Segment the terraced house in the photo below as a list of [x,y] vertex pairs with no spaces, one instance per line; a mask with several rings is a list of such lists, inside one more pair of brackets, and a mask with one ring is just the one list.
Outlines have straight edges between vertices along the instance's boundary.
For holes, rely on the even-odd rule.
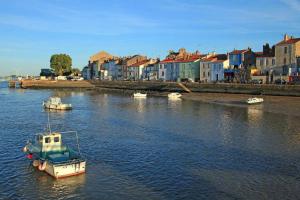
[[292,76],[296,76],[299,72],[299,66],[297,66],[297,60],[299,56],[300,58],[300,38],[295,38],[286,34],[285,33],[284,39],[276,45],[275,50],[276,63],[277,69],[274,73],[279,73],[283,75]]
[[101,67],[105,61],[114,57],[108,53],[104,51],[100,51],[99,53],[95,54],[90,57],[88,66],[90,73],[90,77],[86,78],[89,79],[95,79],[100,78],[100,73]]
[[229,67],[229,62],[227,54],[217,54],[213,53],[209,54],[200,60],[200,81],[205,83],[223,81],[224,79],[224,69],[228,69]]
[[206,55],[202,55],[197,51],[193,53],[189,53],[183,48],[178,51],[179,52],[170,51],[168,56],[162,61],[160,62],[159,69],[159,78],[160,80],[169,81],[199,81],[200,77],[199,76],[199,62],[201,58],[205,56]]
[[152,59],[152,63],[151,61],[150,64],[145,67],[144,70],[143,74],[144,80],[158,80],[159,69],[159,65],[160,61],[159,59]]
[[142,80],[144,78],[143,75],[144,70],[147,65],[149,65],[150,61],[151,60],[144,60],[139,62],[138,62],[131,65],[127,67],[128,77],[126,77],[130,80]]

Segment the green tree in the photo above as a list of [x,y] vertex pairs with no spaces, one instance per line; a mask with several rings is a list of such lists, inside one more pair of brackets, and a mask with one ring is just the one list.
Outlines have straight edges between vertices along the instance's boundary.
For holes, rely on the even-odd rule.
[[82,73],[81,72],[78,68],[77,68],[73,68],[72,70],[72,74],[76,76],[77,76]]
[[55,71],[56,75],[62,76],[62,75],[66,74],[70,74],[72,70],[72,60],[70,56],[66,54],[55,54],[51,56],[50,63],[50,67]]

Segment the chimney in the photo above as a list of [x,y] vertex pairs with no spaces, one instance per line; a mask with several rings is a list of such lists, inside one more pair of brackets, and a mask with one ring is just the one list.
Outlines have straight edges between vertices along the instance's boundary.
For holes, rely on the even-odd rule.
[[289,35],[285,34],[284,37],[284,41],[288,41],[290,39]]

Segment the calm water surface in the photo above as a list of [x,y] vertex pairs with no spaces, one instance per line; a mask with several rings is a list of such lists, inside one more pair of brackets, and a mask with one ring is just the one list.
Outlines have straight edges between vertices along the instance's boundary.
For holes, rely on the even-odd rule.
[[[165,98],[150,97],[145,100],[135,100],[129,96],[118,94],[98,94],[91,92],[69,91],[8,89],[3,82],[0,89],[0,103],[1,107],[0,120],[0,199],[160,199],[300,199],[300,117],[262,112],[256,107],[232,107],[188,101],[169,101]],[[79,132],[81,150],[88,161],[86,175],[58,180],[34,169],[21,151],[27,140],[45,129],[48,113],[42,109],[42,101],[53,95],[59,96],[65,101],[73,104],[74,110],[67,112],[51,112],[50,116],[53,129],[62,131],[75,130]]]

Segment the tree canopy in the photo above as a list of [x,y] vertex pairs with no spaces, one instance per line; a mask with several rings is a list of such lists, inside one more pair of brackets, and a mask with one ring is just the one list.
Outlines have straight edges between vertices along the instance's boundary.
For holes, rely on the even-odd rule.
[[78,68],[77,68],[73,68],[72,70],[72,74],[76,76],[77,76],[82,73],[81,72]]
[[51,56],[50,63],[50,67],[55,71],[56,75],[62,76],[63,75],[70,74],[72,71],[72,60],[70,56],[66,54],[55,54]]

